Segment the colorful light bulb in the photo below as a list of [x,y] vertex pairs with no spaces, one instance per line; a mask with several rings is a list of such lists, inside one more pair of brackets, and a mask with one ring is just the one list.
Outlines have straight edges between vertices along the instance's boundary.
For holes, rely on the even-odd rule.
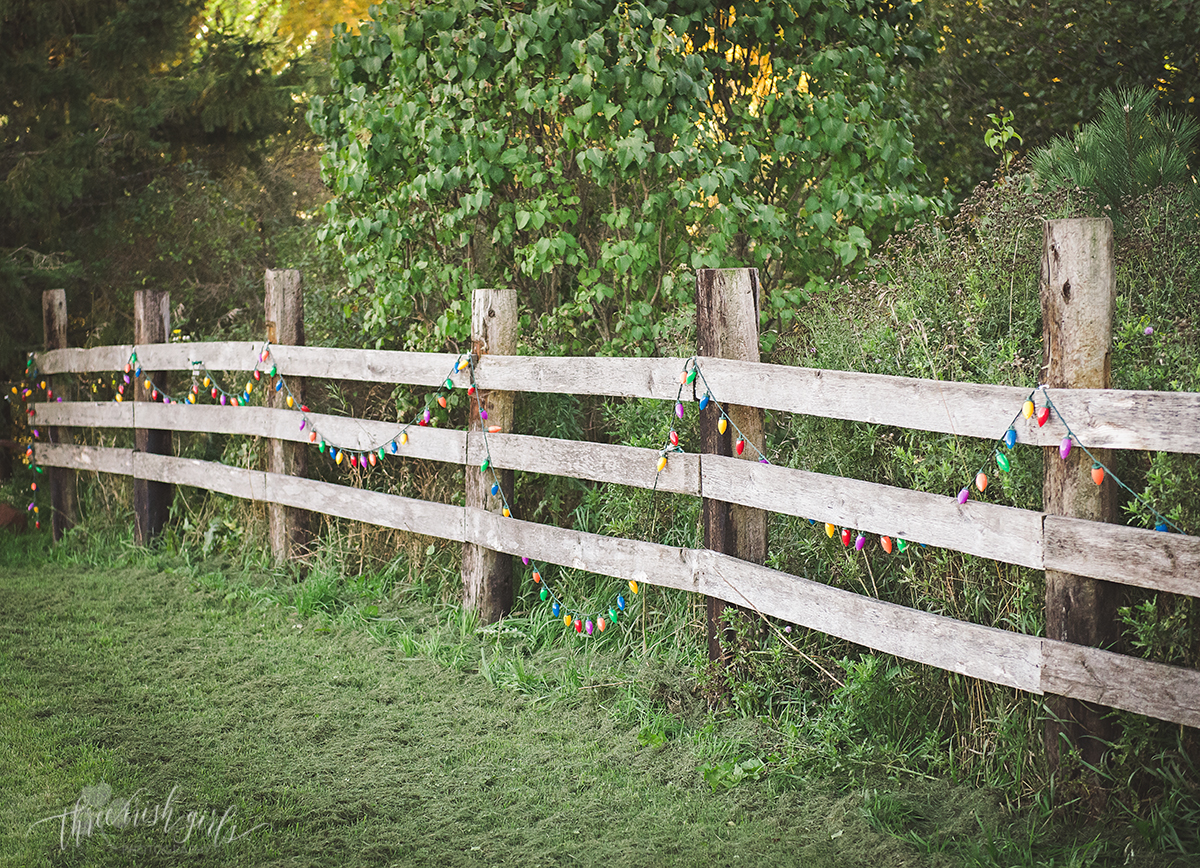
[[961,505],[966,503],[970,495],[969,488],[965,487],[958,493],[957,502]]
[[667,455],[662,455],[658,461],[656,467],[656,472],[662,472],[665,468],[667,464]]
[[865,546],[866,541],[865,536],[860,533],[855,540],[855,547],[856,551],[862,551]]
[[887,536],[882,536],[880,540],[881,546],[886,554],[891,554],[893,550],[893,543],[891,538]]
[[711,399],[710,395],[707,393],[703,395],[699,403],[700,410],[705,410],[709,404]]
[[1037,421],[1040,428],[1045,425],[1049,419],[1050,415],[1050,407],[1045,406],[1040,408],[1037,415]]
[[585,630],[588,636],[593,635],[594,625],[592,621],[588,619],[585,624]]
[[726,431],[728,426],[728,422],[727,417],[723,416],[719,420],[718,424],[718,428],[719,434],[723,435]]
[[1032,417],[1035,410],[1035,406],[1032,400],[1027,399],[1022,406],[1022,414],[1024,418],[1028,419]]
[[976,487],[981,493],[986,490],[988,483],[988,477],[982,470],[976,474],[975,483]]
[[622,595],[618,595],[616,601],[618,610],[623,611],[626,606],[626,601]]
[[1094,463],[1091,472],[1092,479],[1097,486],[1103,483],[1105,473],[1103,467],[1097,463]]
[[675,407],[675,412],[678,418],[682,419],[684,414],[684,408],[682,402],[676,402]]
[[1069,457],[1072,447],[1072,441],[1070,435],[1062,439],[1059,448],[1060,457],[1065,460]]
[[639,594],[639,588],[637,580],[630,580],[628,584],[631,591],[633,595]]
[[494,482],[491,487],[490,490],[491,495],[494,496],[498,495],[500,489],[498,483]]
[[556,617],[558,617],[560,613],[560,605],[556,600],[552,605],[552,614]]
[[677,431],[673,429],[669,433],[669,440],[672,446],[677,446],[679,442],[679,436]]
[[745,445],[745,440],[739,436],[735,444],[735,451],[738,456],[742,455],[744,451]]
[[1011,449],[1015,444],[1017,440],[1017,434],[1016,430],[1010,427],[1005,433],[1003,438],[1006,446]]
[[543,587],[539,593],[539,597],[542,602],[548,599],[549,593],[547,588]]
[[902,538],[897,539],[897,547],[899,552],[903,553],[906,549],[908,545],[907,541]]
[[836,529],[834,525],[830,523],[824,523],[825,530],[827,537],[831,538],[836,534]]
[[1003,472],[1007,472],[1012,468],[1008,457],[997,450],[995,457],[998,468]]
[[844,547],[848,547],[851,541],[852,535],[850,529],[843,529],[841,533],[841,541]]

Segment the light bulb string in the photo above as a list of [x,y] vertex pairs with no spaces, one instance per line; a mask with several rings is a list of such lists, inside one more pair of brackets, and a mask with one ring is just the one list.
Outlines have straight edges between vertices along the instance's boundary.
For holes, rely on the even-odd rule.
[[[289,409],[293,407],[302,414],[301,430],[310,431],[309,443],[320,443],[320,451],[324,454],[328,446],[330,457],[337,461],[339,455],[348,455],[355,459],[354,465],[370,461],[369,456],[391,447],[392,454],[398,454],[399,448],[398,440],[405,439],[410,428],[429,423],[432,419],[433,401],[427,398],[418,419],[404,424],[390,436],[370,447],[344,446],[321,436],[307,406],[300,402],[284,375],[278,373],[269,340],[256,355],[256,361],[251,374],[256,382],[262,377],[254,377],[254,373],[264,371],[263,366],[269,358],[273,363],[268,375],[276,386],[275,391],[290,400]],[[239,395],[221,384],[220,379],[200,360],[192,362],[191,377],[194,390],[185,393],[184,399],[173,397],[148,376],[143,383],[143,388],[162,395],[165,403],[179,403],[194,404],[201,378],[209,383],[203,388],[214,390],[222,399],[222,406],[228,399],[230,406],[245,406],[254,390],[254,382],[249,381]],[[131,383],[130,376],[137,380],[142,380],[142,370],[138,362],[136,345],[131,351],[125,375],[126,384]],[[442,397],[453,387],[452,375],[464,368],[464,355],[460,353],[437,394]],[[121,391],[117,400],[124,399]]]
[[695,381],[697,380],[703,384],[705,393],[711,402],[715,404],[719,413],[719,418],[724,418],[733,428],[739,440],[748,445],[758,456],[759,463],[770,464],[771,462],[758,446],[747,436],[727,412],[719,400],[715,397],[700,365],[698,356],[693,356],[685,361],[683,374],[676,398],[676,405],[680,404],[684,388],[689,384],[686,375],[690,369],[695,371],[697,376],[689,383],[693,386],[693,399],[696,395]]
[[[306,405],[300,403],[285,377],[278,373],[269,341],[265,341],[252,369],[252,379],[239,394],[228,390],[201,360],[192,361],[191,378],[192,386],[183,399],[173,397],[150,377],[142,385],[153,394],[161,394],[163,402],[195,404],[201,378],[213,396],[237,406],[247,404],[257,382],[261,379],[262,366],[270,359],[273,363],[268,374],[277,392],[282,392],[290,408],[297,404],[302,417],[301,430],[309,430],[309,443],[320,442],[321,453],[328,447],[330,456],[340,465],[343,455],[350,455],[352,466],[374,462],[376,453],[383,457],[389,445],[393,454],[398,454],[398,441],[406,441],[409,428],[431,424],[433,402],[428,396],[418,419],[404,424],[391,436],[368,448],[356,446],[348,448],[321,437]],[[1091,451],[1078,437],[1050,397],[1047,386],[1041,384],[1031,391],[997,442],[1010,449],[1017,441],[1008,439],[1025,410],[1024,404],[1032,403],[1038,392],[1042,394],[1046,411],[1055,413],[1066,429],[1069,441],[1082,449],[1096,468],[1109,476],[1143,508],[1154,516],[1160,529],[1167,527],[1184,534],[1188,533],[1139,495]],[[675,401],[675,415],[681,420],[682,394],[687,385],[692,385],[693,399],[697,398],[697,382],[703,386],[705,398],[715,404],[720,418],[732,426],[740,444],[748,443],[762,464],[771,463],[765,454],[741,429],[714,395],[697,356],[693,355],[685,360]],[[452,375],[468,369],[472,390],[479,394],[480,410],[486,415],[485,403],[475,380],[475,360],[472,354],[460,354],[437,394],[439,407],[454,387]],[[38,375],[34,353],[27,357],[26,378],[18,384],[6,384],[5,397],[10,401],[15,393],[23,402],[34,393],[30,378],[36,384]],[[668,442],[660,451],[661,460],[656,470],[652,496],[656,521],[658,482],[669,455],[686,451],[676,442],[670,442],[670,434],[677,432],[677,419],[669,417]],[[137,381],[143,379],[135,344],[125,368],[125,384],[131,383],[130,372]],[[488,463],[491,467],[491,453],[487,438],[489,425],[481,428]],[[493,466],[493,479],[501,494],[504,509],[512,514]],[[982,478],[986,486],[986,462],[975,474],[976,484]],[[960,504],[969,496],[969,486],[959,492]],[[123,388],[119,388],[116,400],[123,401]],[[998,448],[995,452],[998,463],[1001,455]],[[32,457],[27,454],[27,459],[32,466]]]
[[1047,387],[1043,384],[1038,387],[1044,396],[1047,407],[1051,409],[1063,424],[1071,440],[1079,446],[1093,463],[1093,467],[1102,469],[1106,475],[1112,478],[1119,486],[1130,494],[1138,504],[1153,514],[1159,524],[1164,524],[1180,533],[1187,534],[1182,528],[1152,506],[1128,485],[1103,462],[1099,460],[1075,434],[1066,419],[1061,413],[1050,397]]
[[[626,600],[620,592],[613,597],[612,605],[605,609],[589,613],[567,604],[566,599],[557,592],[543,563],[523,556],[522,565],[532,567],[532,575],[536,576],[535,584],[540,584],[545,593],[542,602],[550,602],[554,617],[562,617],[566,625],[574,626],[577,633],[591,635],[594,627],[602,633],[612,626],[628,628],[629,622],[623,618],[628,614]],[[503,518],[512,518],[514,513],[490,450],[489,429],[486,405],[486,394],[478,388],[476,380],[476,359],[471,355],[468,365],[470,383],[478,404],[481,424],[480,429],[484,446],[485,460],[481,468],[485,472],[490,472],[492,480],[491,495],[500,498]],[[633,596],[639,593],[637,581],[629,581],[629,587]]]

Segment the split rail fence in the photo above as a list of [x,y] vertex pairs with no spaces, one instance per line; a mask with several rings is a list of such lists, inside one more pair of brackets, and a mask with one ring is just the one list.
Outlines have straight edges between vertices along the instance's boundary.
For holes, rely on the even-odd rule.
[[[36,461],[45,466],[112,473],[308,510],[653,585],[699,593],[899,657],[1035,694],[1052,694],[1200,727],[1200,673],[1073,643],[987,627],[881,601],[708,549],[690,549],[568,530],[499,515],[482,507],[439,504],[293,476],[129,449],[58,443],[37,445]],[[477,467],[488,452],[496,468],[650,488],[815,520],[1027,567],[1179,594],[1200,596],[1200,537],[1121,526],[842,478],[717,454],[674,454],[656,480],[659,450],[508,434],[488,434],[487,451],[478,432],[413,427],[401,456]],[[790,367],[703,356],[698,360],[713,397],[749,407],[995,440],[1028,395],[1028,389]],[[1200,394],[1052,388],[1051,398],[1081,443],[1096,448],[1200,453]],[[475,366],[475,381],[483,392],[533,392],[676,400],[684,358],[549,358],[485,355]],[[142,429],[248,435],[306,444],[293,409],[63,401],[35,406],[40,426]],[[439,387],[455,365],[454,355],[272,345],[273,360],[283,376]],[[201,359],[208,370],[246,370],[259,354],[262,342],[139,344],[136,356],[147,371],[189,371]],[[36,360],[43,375],[121,371],[134,346],[49,350]],[[395,435],[396,423],[309,414],[324,437],[349,449],[368,450]],[[1041,428],[1034,419],[1017,421],[1020,443],[1055,448],[1067,432],[1056,416]],[[466,373],[454,375],[455,387],[467,386]],[[681,400],[696,400],[688,388]]]

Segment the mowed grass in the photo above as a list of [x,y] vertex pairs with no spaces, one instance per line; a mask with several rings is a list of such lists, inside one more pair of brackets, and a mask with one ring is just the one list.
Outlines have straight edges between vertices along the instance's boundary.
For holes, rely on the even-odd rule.
[[[316,865],[711,865],[898,866],[984,864],[1096,864],[1095,830],[1046,852],[1020,817],[1006,817],[993,794],[944,782],[880,773],[868,787],[863,771],[774,776],[751,773],[734,786],[711,788],[700,771],[715,759],[732,761],[766,752],[771,733],[755,721],[659,706],[630,714],[630,680],[662,678],[643,660],[613,657],[611,678],[554,678],[553,666],[579,673],[577,655],[589,655],[586,672],[605,674],[604,653],[572,639],[529,662],[530,671],[506,663],[513,689],[500,689],[485,677],[487,650],[470,621],[416,600],[369,626],[354,618],[302,617],[271,578],[254,594],[251,581],[179,567],[167,556],[126,557],[124,566],[88,567],[18,558],[5,562],[0,552],[0,704],[4,749],[0,756],[0,866]],[[108,809],[129,799],[142,823],[79,829],[60,817],[80,803]],[[414,652],[413,635],[431,636],[422,647],[455,641],[452,665]],[[170,801],[172,825],[152,820]]]

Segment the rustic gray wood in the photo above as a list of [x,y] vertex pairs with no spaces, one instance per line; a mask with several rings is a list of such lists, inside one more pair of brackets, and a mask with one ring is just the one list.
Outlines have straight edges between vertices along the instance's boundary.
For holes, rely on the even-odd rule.
[[[702,360],[702,368],[715,396],[723,401],[732,394],[747,406],[994,440],[1013,422],[1022,445],[1055,446],[1067,432],[1056,416],[1044,427],[1019,417],[1020,406],[1033,388],[964,383],[814,369],[710,358]],[[1090,447],[1200,453],[1200,393],[1057,389],[1049,393],[1083,443]],[[674,400],[683,359],[508,357],[482,359],[476,374],[482,389],[603,395]],[[278,347],[277,358],[284,375],[435,386],[444,382],[456,359],[454,355],[307,347]],[[144,349],[150,362],[163,370],[190,370],[192,361],[201,360],[212,371],[251,370],[262,343],[226,342],[167,345]],[[85,350],[71,349],[38,354],[39,369],[46,373],[120,370],[129,354],[128,345]],[[455,385],[466,386],[465,377],[454,375]],[[690,389],[682,400],[692,402]]]
[[[513,563],[509,554],[467,541],[462,552],[462,573],[464,589],[464,607],[477,612],[484,623],[496,622],[511,610],[513,599]],[[483,360],[489,356],[515,354],[517,346],[518,307],[516,291],[512,289],[481,289],[474,291],[472,299],[472,342],[475,359]],[[487,427],[497,426],[503,431],[512,431],[514,398],[513,392],[480,387],[470,399],[468,435],[468,454],[477,453],[487,443],[485,431]],[[484,509],[500,513],[505,502],[514,507],[514,475],[512,470],[498,468],[482,470],[482,457],[480,463],[465,468],[465,503],[468,509]],[[489,491],[494,483],[499,486],[500,494],[494,497]]]
[[[61,540],[65,532],[76,524],[78,517],[77,482],[75,471],[65,468],[54,468],[49,471],[47,481],[50,492],[52,537],[56,541]],[[67,348],[67,315],[66,294],[64,288],[43,291],[42,307],[43,311],[44,341],[47,351]],[[65,427],[52,426],[45,431],[48,442],[67,444],[72,442],[71,432]],[[71,388],[66,378],[51,378],[49,384],[53,392],[58,393],[60,400],[71,397]],[[35,410],[35,419],[42,424]]]
[[1047,694],[1069,697],[1078,702],[1093,703],[1101,707],[1116,708],[1192,727],[1200,727],[1200,671],[1170,666],[1097,649],[1046,639],[1043,643],[1042,691]]
[[[1043,382],[1054,389],[1106,389],[1110,384],[1110,356],[1115,293],[1112,223],[1107,218],[1045,221],[1041,279],[1041,297],[1043,328]],[[1046,638],[1095,647],[1111,647],[1119,637],[1117,617],[1118,586],[1092,578],[1048,568],[1046,572]],[[1116,514],[1114,482],[1099,487],[1091,479],[1091,459],[1077,447],[1064,462],[1055,446],[1044,448],[1043,509],[1048,515],[1061,515],[1112,523]],[[1116,739],[1117,729],[1106,708],[1072,698],[1050,696],[1046,702],[1052,713],[1045,730],[1047,757],[1052,769],[1058,768],[1064,740],[1078,747],[1083,762],[1099,769],[1108,745]],[[1092,450],[1099,462],[1111,464],[1109,450]]]
[[[305,345],[303,296],[301,274],[296,269],[278,270],[265,271],[264,305],[268,339],[271,344],[269,364],[276,364],[276,348],[280,345],[300,346]],[[276,562],[299,561],[309,553],[312,539],[312,517],[307,510],[275,503],[268,505],[269,540]],[[308,463],[307,449],[290,438],[269,438],[267,446],[267,470],[272,473],[301,477],[306,476]],[[306,400],[304,377],[292,376],[287,379],[287,387],[296,404],[303,405]],[[286,409],[287,393],[267,386],[264,391],[267,408]]]
[[[656,466],[661,454],[654,449],[508,434],[488,434],[486,442],[495,465],[500,468],[561,476],[652,489],[655,485]],[[671,455],[664,471],[658,475],[658,491],[699,495],[699,458],[696,454],[678,453]],[[478,466],[487,455],[483,437],[472,436],[467,464]]]
[[704,552],[697,557],[698,582],[701,593],[717,596],[760,613],[782,619],[896,656],[1035,693],[1040,693],[1040,638],[986,627],[896,605],[784,573],[718,553]]
[[[992,559],[1039,569],[1043,568],[1042,541],[1042,513],[971,500],[960,506],[957,498],[788,468],[705,455],[701,464],[701,485],[704,496],[854,529],[873,534],[960,551]],[[825,533],[820,525],[813,533]]]
[[[724,359],[701,359],[702,371],[717,398],[735,394],[739,401],[767,409],[993,440],[998,440],[1012,423],[1021,445],[1057,446],[1067,431],[1056,415],[1043,427],[1018,415],[1024,401],[1035,388],[998,386],[762,364]],[[1050,395],[1083,443],[1088,446],[1200,453],[1200,393],[1050,389]]]
[[134,410],[134,403],[70,401],[59,403],[41,403],[36,406],[36,415],[44,424],[73,427],[108,428],[133,428]]
[[191,486],[231,496],[263,502],[267,500],[266,472],[259,470],[237,467],[213,462],[134,451],[132,469],[135,477],[158,481],[165,484]]
[[35,357],[39,370],[45,374],[106,372],[121,370],[128,359],[132,349],[132,345],[114,345],[87,349],[75,348],[59,349],[37,353]]
[[397,496],[329,483],[274,474],[267,474],[268,497],[272,502],[309,509],[315,512],[337,517],[458,542],[464,539],[464,511],[462,507]]
[[[152,390],[146,389],[144,383],[148,379],[161,390],[169,389],[169,380],[166,371],[149,366],[145,350],[154,344],[166,344],[170,334],[170,315],[169,292],[158,290],[136,290],[134,296],[134,335],[140,364],[143,370],[142,377],[134,377],[134,401],[139,402],[152,402]],[[147,546],[158,537],[165,526],[174,494],[173,487],[163,482],[140,478],[135,474],[133,485],[135,523],[134,528],[135,543]],[[170,431],[137,427],[134,432],[136,452],[169,455],[173,449]]]
[[[701,371],[708,358],[758,362],[759,279],[757,269],[700,269],[696,273],[697,350]],[[716,401],[700,414],[701,468],[707,456],[719,456],[723,461],[757,462],[765,445],[762,409],[742,403],[744,390],[735,389],[711,395]],[[702,487],[702,519],[705,548],[729,554],[760,564],[767,558],[767,512],[741,503],[709,497]],[[725,598],[711,595],[706,602],[706,630],[709,660],[727,663],[736,636],[724,620]],[[713,385],[698,373],[689,391],[698,399]],[[717,401],[730,423],[724,434],[719,431],[720,412]],[[735,437],[747,441],[742,455],[735,459]],[[736,395],[739,403],[732,403],[731,398]]]
[[67,444],[36,444],[34,456],[39,465],[127,475],[133,475],[133,450],[108,447],[101,447]]
[[486,510],[468,508],[465,513],[466,539],[477,545],[538,561],[607,575],[623,580],[689,591],[698,590],[693,565],[697,551],[658,544],[568,530],[496,515]]
[[1045,568],[1132,586],[1200,597],[1200,537],[1155,531],[1052,515],[1044,518],[1044,549]]
[[507,356],[481,359],[476,372],[478,384],[484,389],[546,393],[608,396],[673,400],[678,389],[678,374],[685,360],[669,358],[556,357]]

